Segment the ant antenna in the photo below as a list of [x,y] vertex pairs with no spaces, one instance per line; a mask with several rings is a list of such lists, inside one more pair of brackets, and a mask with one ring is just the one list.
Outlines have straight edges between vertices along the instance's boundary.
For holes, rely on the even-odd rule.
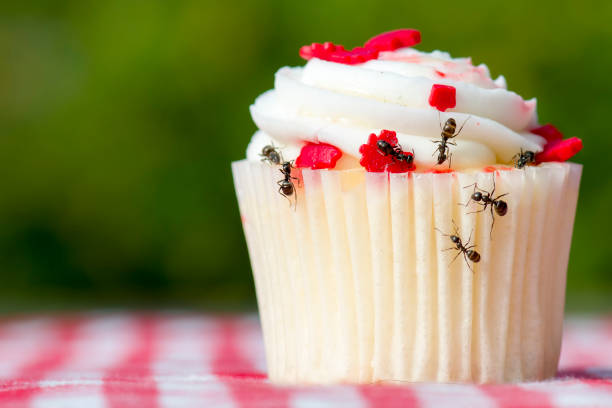
[[447,234],[440,230],[439,228],[435,227],[434,229],[440,233],[441,235],[446,236],[450,236],[450,234]]
[[458,236],[459,236],[459,232],[458,227],[454,220],[455,219],[451,219],[452,223],[454,227],[455,234]]
[[469,115],[463,123],[459,130],[456,134],[456,135],[460,135],[458,134],[460,133],[467,122],[471,117],[471,115]]

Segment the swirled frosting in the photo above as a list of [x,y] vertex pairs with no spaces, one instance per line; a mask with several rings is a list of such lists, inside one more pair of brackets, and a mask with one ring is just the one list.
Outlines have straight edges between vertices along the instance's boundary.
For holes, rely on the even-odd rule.
[[[475,168],[500,163],[509,163],[520,149],[541,152],[545,143],[545,139],[528,131],[538,125],[535,99],[527,100],[507,89],[504,77],[492,79],[485,65],[474,66],[469,58],[451,58],[449,54],[438,51],[427,53],[410,48],[403,48],[393,51],[381,52],[378,59],[355,65],[347,65],[313,58],[303,67],[283,67],[275,74],[275,88],[259,96],[251,107],[252,117],[259,129],[253,137],[247,150],[247,159],[260,160],[259,154],[263,146],[271,143],[281,148],[285,160],[295,159],[305,142],[324,142],[342,149],[343,157],[339,163],[340,167],[358,166],[359,147],[366,142],[370,133],[377,133],[382,129],[396,130],[399,143],[405,151],[414,151],[414,159],[418,170],[430,169],[436,164],[434,140],[439,140],[443,123],[452,116],[461,128],[460,134],[452,140],[457,144],[451,147],[453,169]],[[449,85],[456,88],[456,106],[442,113],[429,105],[428,99],[433,84]]]

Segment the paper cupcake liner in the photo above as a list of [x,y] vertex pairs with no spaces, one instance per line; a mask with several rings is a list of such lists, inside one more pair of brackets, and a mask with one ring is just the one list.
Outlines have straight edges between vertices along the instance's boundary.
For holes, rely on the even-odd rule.
[[[519,170],[446,174],[414,173],[402,174],[366,173],[360,169],[340,171],[303,170],[295,208],[278,191],[277,181],[283,178],[277,167],[243,160],[232,165],[238,200],[254,276],[270,379],[279,383],[367,383],[385,381],[506,382],[540,380],[555,376],[560,350],[567,265],[582,166],[569,163],[551,163]],[[477,182],[484,190],[490,190],[495,176],[497,194],[507,193],[508,214],[496,216],[492,235],[490,210],[468,215],[480,207],[473,203],[464,207],[474,189],[465,187]],[[457,251],[442,251],[454,244],[434,228],[453,233],[453,219],[465,244],[470,234],[482,259],[470,269],[461,254],[451,263]]]

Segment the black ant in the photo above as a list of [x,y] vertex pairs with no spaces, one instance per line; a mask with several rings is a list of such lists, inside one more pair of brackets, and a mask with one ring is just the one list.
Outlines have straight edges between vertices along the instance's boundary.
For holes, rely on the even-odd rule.
[[452,118],[447,119],[443,127],[441,125],[441,134],[442,140],[433,140],[434,144],[435,143],[439,145],[432,155],[433,156],[438,152],[437,163],[438,165],[442,164],[448,157],[449,161],[449,169],[451,165],[452,156],[449,145],[457,146],[455,142],[447,141],[459,135],[461,131],[470,117],[468,117],[464,122],[459,130],[455,134],[456,126],[456,121]]
[[390,155],[394,161],[402,161],[406,162],[409,166],[412,165],[414,158],[414,152],[411,154],[405,154],[399,144],[394,146],[390,143],[384,140],[379,140],[377,143],[377,147],[380,153],[384,155]]
[[527,165],[535,163],[535,153],[532,151],[525,151],[521,148],[520,152],[513,156],[513,161],[515,162],[515,166],[517,169],[521,169],[525,167]]
[[455,246],[453,247],[447,248],[441,251],[458,250],[457,254],[451,262],[451,264],[455,261],[460,254],[463,254],[466,263],[473,273],[473,270],[468,260],[474,263],[479,262],[481,258],[480,254],[476,251],[471,248],[476,248],[476,245],[470,245],[472,234],[471,232],[466,244],[464,245],[460,237],[459,238],[458,227],[453,220],[454,234],[446,234],[441,231],[437,228],[434,228],[444,236],[448,236]]
[[496,197],[492,197],[495,191],[495,176],[493,176],[493,188],[491,192],[488,192],[478,187],[477,183],[472,184],[465,187],[464,188],[474,187],[474,190],[465,206],[469,205],[469,201],[474,201],[478,204],[483,205],[482,209],[468,213],[469,214],[481,212],[485,211],[490,205],[490,209],[492,220],[490,235],[492,235],[493,228],[495,220],[494,211],[497,215],[502,216],[506,215],[508,208],[507,202],[499,199],[502,197],[508,195],[508,193],[502,194]]
[[[293,167],[291,162],[287,161],[287,162],[282,163],[282,168],[278,170],[283,174],[284,178],[278,181],[279,188],[278,192],[290,201],[289,197],[295,193],[295,186],[292,180],[298,180],[299,184],[299,178],[291,176],[291,171]],[[297,205],[297,193],[296,198],[295,205]]]
[[272,164],[276,165],[280,165],[282,161],[282,156],[280,152],[277,148],[272,145],[267,145],[263,147],[262,151],[259,155],[262,157],[262,161],[266,161]]

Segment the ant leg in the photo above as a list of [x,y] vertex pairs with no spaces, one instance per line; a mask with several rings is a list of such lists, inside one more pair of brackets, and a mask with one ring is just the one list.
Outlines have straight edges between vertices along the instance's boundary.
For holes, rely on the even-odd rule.
[[489,195],[491,196],[489,197],[492,197],[495,191],[496,187],[496,180],[495,173],[494,171],[492,175],[493,183],[493,188]]
[[[482,209],[470,212],[467,212],[466,215],[468,214],[472,214],[484,212],[486,208],[487,207],[483,208]],[[484,205],[480,203],[479,203],[477,204]]]
[[492,233],[495,221],[495,218],[493,210],[493,206],[491,204],[490,211],[492,219],[491,227],[490,232],[490,238],[492,238]]
[[454,247],[451,247],[447,248],[443,250],[440,251],[443,252],[451,250],[455,250],[458,248]]
[[498,199],[504,196],[509,195],[509,193],[505,193],[505,194],[500,195],[494,198],[493,201],[498,201]]
[[289,201],[290,205],[291,207],[292,205],[291,201],[288,196],[284,194],[281,190],[282,190],[282,186],[280,189],[279,187],[278,193],[284,197]]
[[457,203],[457,205],[464,206],[464,208],[468,208],[467,207],[470,203],[472,201],[471,196],[468,200],[468,202],[464,204],[465,203]]
[[438,109],[439,124],[440,130],[443,131],[443,128],[441,122],[441,115],[439,110]]
[[474,271],[471,266],[469,261],[465,252],[463,254],[465,262],[466,262],[466,264],[472,273],[474,273]]
[[451,168],[452,162],[452,153],[449,152],[449,169]]
[[449,266],[453,263],[462,252],[463,251],[458,251],[456,255],[453,259],[449,264]]

